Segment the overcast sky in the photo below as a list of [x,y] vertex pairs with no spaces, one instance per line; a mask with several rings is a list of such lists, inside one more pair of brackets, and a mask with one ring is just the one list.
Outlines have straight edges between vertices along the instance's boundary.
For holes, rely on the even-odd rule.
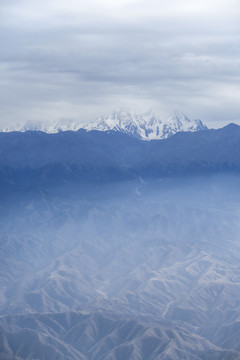
[[86,5],[82,0],[0,0],[0,39],[1,43],[0,62],[0,127],[28,120],[53,120],[65,118],[88,120],[122,106],[129,106],[141,111],[150,108],[160,113],[177,109],[184,112],[193,118],[200,118],[208,125],[214,121],[222,123],[240,118],[240,0],[234,0],[88,0]]

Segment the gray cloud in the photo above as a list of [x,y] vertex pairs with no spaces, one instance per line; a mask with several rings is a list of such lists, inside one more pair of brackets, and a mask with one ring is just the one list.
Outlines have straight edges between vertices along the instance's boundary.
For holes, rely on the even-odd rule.
[[100,4],[96,1],[90,1],[88,5],[82,6],[76,0],[63,1],[32,1],[1,1],[0,10],[0,39],[2,46],[0,57],[0,96],[1,100],[0,123],[4,125],[17,121],[72,117],[89,119],[119,106],[152,107],[159,111],[177,108],[187,112],[194,117],[200,117],[206,121],[239,119],[239,101],[240,91],[239,84],[240,52],[239,39],[240,35],[238,22],[240,9],[236,0],[223,1],[205,0],[198,4],[188,1],[170,0],[167,5],[162,1],[151,1],[117,0],[114,4],[106,0]]

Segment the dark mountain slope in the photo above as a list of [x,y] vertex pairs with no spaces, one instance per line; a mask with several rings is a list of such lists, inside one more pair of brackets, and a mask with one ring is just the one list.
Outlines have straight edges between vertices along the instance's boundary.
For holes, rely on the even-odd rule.
[[75,132],[64,132],[56,134],[46,134],[41,132],[11,133],[0,133],[0,182],[2,190],[9,189],[14,191],[17,187],[24,188],[54,185],[67,181],[73,182],[95,182],[132,179],[141,176],[146,178],[167,176],[197,174],[224,171],[240,172],[240,126],[231,124],[224,128],[217,130],[209,130],[192,133],[179,133],[166,140],[157,140],[149,142],[136,139],[120,133],[109,133],[93,131],[89,132],[82,130]]

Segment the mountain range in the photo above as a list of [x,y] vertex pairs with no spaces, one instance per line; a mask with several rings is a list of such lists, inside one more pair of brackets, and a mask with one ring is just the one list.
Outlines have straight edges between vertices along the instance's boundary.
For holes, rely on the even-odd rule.
[[138,136],[115,130],[100,131],[94,130],[62,131],[51,134],[39,131],[5,132],[0,133],[0,328],[0,360],[71,360],[75,359],[92,360],[239,360],[240,286],[239,260],[240,256],[240,126],[231,124],[221,129],[189,132],[181,131],[160,141],[144,141]]
[[8,127],[2,130],[4,132],[21,131],[19,132],[30,131],[42,131],[48,133],[56,133],[62,131],[76,131],[80,129],[104,131],[115,131],[124,133],[139,138],[146,140],[159,139],[164,139],[169,137],[178,132],[185,131],[192,131],[206,130],[207,128],[202,122],[201,120],[191,120],[184,114],[182,112],[176,111],[169,115],[163,120],[155,116],[153,112],[150,110],[144,113],[136,113],[132,111],[128,111],[121,109],[115,111],[111,114],[106,116],[102,116],[91,122],[81,122],[73,120],[65,120],[46,122],[27,122],[24,124],[18,124],[14,126]]
[[128,180],[140,177],[147,178],[154,178],[172,176],[200,175],[205,173],[228,172],[240,172],[240,127],[234,124],[230,124],[222,129],[191,132],[180,132],[171,137],[158,141],[144,141],[121,132],[86,131],[86,130],[60,132],[55,134],[48,134],[36,131],[0,133],[0,190],[5,197],[5,186],[13,191],[18,186],[33,186],[54,183],[58,184],[63,181],[86,182]]

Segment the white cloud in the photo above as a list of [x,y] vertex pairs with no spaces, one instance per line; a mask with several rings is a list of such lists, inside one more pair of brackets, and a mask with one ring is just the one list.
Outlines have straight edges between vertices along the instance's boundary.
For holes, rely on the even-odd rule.
[[2,101],[0,113],[0,122],[14,122],[16,118],[24,119],[67,117],[91,116],[112,107],[133,103],[135,107],[141,104],[154,106],[159,109],[176,107],[190,113],[193,117],[218,118],[237,118],[239,111],[238,90],[240,55],[240,47],[239,2],[234,0],[183,1],[173,0],[164,1],[129,0],[101,1],[91,0],[85,3],[74,0],[14,0],[8,1],[2,0],[0,7],[0,39],[2,46],[0,57],[0,67],[2,74],[0,81],[0,93]]

